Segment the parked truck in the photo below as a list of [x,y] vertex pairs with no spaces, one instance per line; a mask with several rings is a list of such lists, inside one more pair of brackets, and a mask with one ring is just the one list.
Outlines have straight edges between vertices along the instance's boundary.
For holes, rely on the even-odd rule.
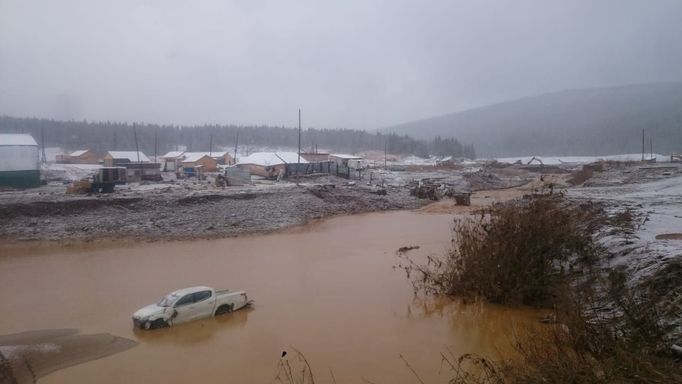
[[253,302],[248,299],[246,292],[242,291],[217,290],[204,286],[196,286],[175,291],[167,295],[157,303],[146,306],[133,313],[133,322],[135,327],[147,330],[171,326],[181,323],[229,313],[247,306]]

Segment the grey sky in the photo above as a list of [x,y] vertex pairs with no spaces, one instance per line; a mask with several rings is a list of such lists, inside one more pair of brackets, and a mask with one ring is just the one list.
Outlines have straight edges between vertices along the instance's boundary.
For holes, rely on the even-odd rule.
[[682,0],[547,1],[434,1],[308,0],[296,1],[222,0],[188,1],[0,0],[0,115],[191,124],[199,123],[297,125],[297,108],[303,108],[304,126],[371,129],[532,94],[571,88],[646,82],[682,81]]

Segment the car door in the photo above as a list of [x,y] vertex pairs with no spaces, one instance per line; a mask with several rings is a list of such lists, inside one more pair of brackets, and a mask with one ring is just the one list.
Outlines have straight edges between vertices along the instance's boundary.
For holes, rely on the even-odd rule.
[[174,305],[174,309],[175,313],[173,319],[173,323],[176,324],[192,320],[196,315],[196,309],[194,301],[194,293],[189,293],[180,298]]
[[215,296],[210,289],[204,291],[200,291],[193,294],[195,310],[196,316],[193,318],[199,319],[213,316],[214,305],[215,301]]

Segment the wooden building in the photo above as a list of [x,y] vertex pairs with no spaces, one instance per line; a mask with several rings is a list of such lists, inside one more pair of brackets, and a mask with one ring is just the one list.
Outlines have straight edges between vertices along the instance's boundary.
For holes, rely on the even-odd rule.
[[195,169],[199,167],[202,167],[203,172],[216,172],[218,169],[218,161],[210,156],[206,153],[202,152],[184,152],[184,159],[180,162],[184,172],[187,173],[185,170],[190,169]]
[[99,159],[96,153],[91,150],[87,149],[85,150],[80,150],[74,151],[68,154],[57,155],[56,162],[62,164],[99,164]]

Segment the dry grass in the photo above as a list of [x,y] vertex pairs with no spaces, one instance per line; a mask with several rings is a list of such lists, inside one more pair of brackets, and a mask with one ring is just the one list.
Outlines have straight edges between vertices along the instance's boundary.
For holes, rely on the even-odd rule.
[[416,263],[406,257],[402,267],[412,281],[416,290],[430,293],[452,295],[479,295],[494,303],[519,303],[531,305],[544,305],[553,298],[564,281],[562,277],[569,267],[569,260],[590,265],[594,261],[599,250],[592,238],[592,233],[605,222],[603,212],[594,204],[572,205],[566,204],[560,196],[547,196],[519,202],[497,205],[476,217],[456,220],[453,232],[452,248],[445,258],[430,257],[426,265]]

